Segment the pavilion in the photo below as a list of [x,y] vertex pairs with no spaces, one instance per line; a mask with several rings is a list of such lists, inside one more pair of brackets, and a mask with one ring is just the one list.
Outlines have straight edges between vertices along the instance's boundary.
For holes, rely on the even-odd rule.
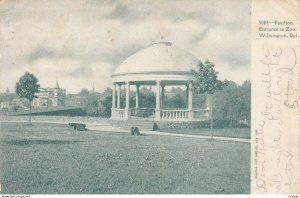
[[[191,54],[183,50],[173,47],[171,42],[160,41],[153,43],[148,47],[139,51],[126,59],[125,61],[118,66],[112,75],[113,86],[112,87],[112,97],[111,120],[126,120],[133,119],[142,115],[148,119],[151,119],[157,121],[201,121],[209,119],[209,107],[207,104],[205,109],[197,109],[193,108],[193,91],[192,87],[193,76],[190,69],[195,69],[200,62],[201,61]],[[186,109],[164,109],[161,105],[162,98],[164,97],[165,91],[165,86],[186,86],[187,94],[187,100],[188,104]],[[156,98],[155,109],[147,109],[139,107],[139,90],[140,86],[155,86]],[[135,107],[130,107],[130,90],[131,86],[135,86],[135,99],[136,97]],[[125,108],[121,108],[121,90],[122,86],[125,86],[126,92],[126,99]],[[151,112],[147,114],[138,114],[145,111]]]

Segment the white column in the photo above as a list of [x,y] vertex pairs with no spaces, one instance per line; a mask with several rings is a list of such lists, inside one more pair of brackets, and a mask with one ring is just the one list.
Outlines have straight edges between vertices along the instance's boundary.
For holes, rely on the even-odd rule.
[[125,119],[129,119],[130,107],[130,82],[128,82],[130,81],[126,82],[126,99],[125,114]]
[[121,89],[121,84],[118,84],[117,98],[117,108],[120,109],[120,103]]
[[188,109],[191,110],[193,109],[193,91],[192,88],[193,90],[192,83],[193,82],[189,82],[188,89]]
[[194,117],[193,112],[193,88],[192,81],[190,81],[188,87],[188,104],[189,116],[189,120],[193,120]]
[[139,85],[136,85],[136,107],[138,110],[139,106]]
[[161,86],[160,85],[160,81],[157,81],[156,84],[156,107],[155,120],[160,120],[160,90]]
[[164,87],[165,89],[165,85],[162,85],[161,88],[162,88],[161,93],[162,91],[161,96],[161,104],[160,104],[163,109],[164,94],[165,90]]
[[188,108],[189,104],[188,105],[189,101],[189,84],[187,84],[186,87],[186,99],[187,103],[186,101],[187,105],[186,107],[187,107],[188,110],[189,106]]
[[116,93],[115,95],[116,89],[116,84],[113,83],[113,85],[112,89],[113,87],[112,92],[112,109],[115,109],[115,99]]

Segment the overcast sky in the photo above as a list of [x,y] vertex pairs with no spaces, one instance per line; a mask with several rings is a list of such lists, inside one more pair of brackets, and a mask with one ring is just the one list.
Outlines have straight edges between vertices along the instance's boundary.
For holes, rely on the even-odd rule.
[[7,1],[0,1],[0,92],[5,91],[7,87],[13,92],[16,81],[27,71],[34,73],[38,78],[42,87],[53,87],[57,80],[62,88],[66,88],[68,93],[75,93],[84,88],[92,89],[93,81],[97,91],[103,91],[106,87],[111,86],[111,75],[115,68],[133,53],[150,45],[153,41],[157,40],[162,36],[173,43],[175,47],[188,51],[204,62],[206,58],[215,63],[221,79],[227,78],[240,84],[245,80],[250,79],[250,0],[222,0],[184,0],[180,1],[156,0],[117,1],[85,0],[25,0]]

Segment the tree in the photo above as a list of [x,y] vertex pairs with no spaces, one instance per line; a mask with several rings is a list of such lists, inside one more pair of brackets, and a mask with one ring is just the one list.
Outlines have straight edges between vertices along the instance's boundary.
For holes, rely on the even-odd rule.
[[248,122],[251,118],[250,114],[251,110],[251,82],[249,81],[245,81],[242,85],[238,85],[235,83],[231,81],[229,81],[228,85],[222,90],[216,93],[215,93],[213,110],[214,109],[214,118],[220,119],[225,121],[225,120],[229,121],[231,128],[234,124],[234,126],[238,126],[240,120],[248,120]]
[[10,93],[9,88],[6,89],[5,102],[5,109],[8,110],[9,103],[10,97]]
[[164,107],[167,108],[186,108],[186,101],[184,101],[184,99],[181,95],[180,93],[175,93],[175,95],[170,97],[165,96],[164,99]]
[[32,74],[28,72],[26,72],[19,80],[16,84],[15,89],[16,87],[16,94],[22,98],[25,98],[29,100],[30,111],[29,116],[29,124],[31,124],[31,104],[33,100],[36,96],[35,94],[39,92],[39,88],[40,86],[38,83],[38,79]]
[[79,93],[81,101],[80,100],[81,106],[86,106],[87,104],[87,98],[89,94],[89,91],[85,88],[83,88]]
[[149,90],[145,87],[142,87],[140,90],[139,103],[141,108],[142,107],[151,108],[155,108],[156,99],[155,95],[153,91]]
[[100,116],[103,117],[110,117],[111,115],[112,99],[112,95],[108,95],[101,101]]
[[98,116],[99,112],[99,110],[100,94],[99,94],[95,92],[89,92],[88,96],[87,94],[86,102],[86,106],[84,107],[86,110],[86,116]]
[[198,66],[198,70],[192,70],[193,75],[195,79],[193,83],[193,91],[198,94],[205,93],[209,94],[210,98],[210,113],[211,127],[210,125],[211,131],[211,138],[213,138],[213,128],[212,107],[212,95],[218,91],[223,89],[223,87],[227,85],[228,81],[227,80],[223,81],[219,80],[218,77],[218,72],[214,71],[215,64],[206,59],[205,63],[200,62]]

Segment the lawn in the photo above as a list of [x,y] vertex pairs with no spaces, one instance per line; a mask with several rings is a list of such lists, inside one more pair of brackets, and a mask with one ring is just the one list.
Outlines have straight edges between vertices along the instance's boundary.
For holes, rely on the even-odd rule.
[[222,194],[232,193],[237,194],[250,192],[250,144],[246,143],[165,136],[134,136],[124,133],[86,131],[84,132],[74,131],[66,125],[54,124],[34,124],[30,127],[24,123],[0,123],[0,182],[2,186],[2,194],[16,194],[33,194],[37,193],[46,194],[58,193],[73,194],[95,194],[127,193],[150,194],[157,193],[161,194],[170,193],[194,193],[209,194],[213,193]]
[[[250,139],[251,137],[251,132],[250,128],[222,128],[220,129],[213,129],[213,135],[215,136],[224,137],[228,137],[241,138]],[[167,128],[160,130],[164,132],[175,133],[185,134],[196,135],[201,135],[210,136],[211,134],[211,130],[209,129],[202,128],[192,129],[188,129],[170,128]]]

